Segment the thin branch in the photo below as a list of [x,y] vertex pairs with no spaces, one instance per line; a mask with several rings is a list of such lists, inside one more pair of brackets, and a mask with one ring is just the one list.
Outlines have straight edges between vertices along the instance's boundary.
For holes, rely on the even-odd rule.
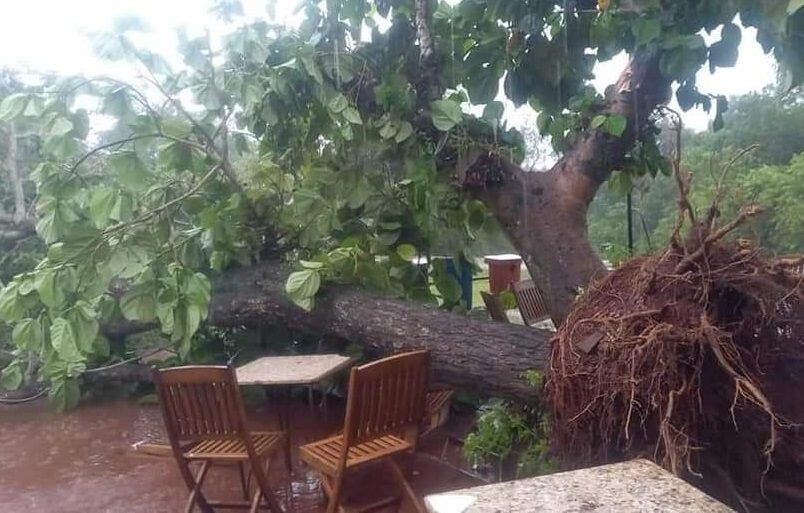
[[0,398],[0,403],[5,404],[19,404],[29,402],[40,398],[50,391],[50,387],[46,387],[34,395],[27,397],[16,399],[12,399]]
[[102,372],[110,370],[156,354],[162,351],[170,349],[166,347],[158,347],[143,353],[124,360],[103,366],[86,370],[85,374]]
[[144,214],[136,219],[109,227],[103,231],[103,235],[108,235],[116,232],[124,228],[134,226],[147,221],[173,206],[182,202],[189,197],[195,194],[216,172],[220,168],[220,164],[216,162],[201,179],[198,183],[185,193],[178,197]]

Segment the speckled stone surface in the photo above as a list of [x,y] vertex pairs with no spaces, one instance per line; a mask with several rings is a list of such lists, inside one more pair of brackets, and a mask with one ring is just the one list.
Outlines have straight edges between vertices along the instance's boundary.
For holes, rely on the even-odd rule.
[[352,358],[335,354],[321,354],[317,355],[273,356],[259,358],[236,369],[237,378],[239,385],[298,385],[318,383],[327,377],[351,365]]
[[734,511],[648,460],[640,460],[626,462],[472,488],[427,496],[425,500],[429,513],[477,513],[596,512],[629,513],[633,512],[690,513],[722,513]]

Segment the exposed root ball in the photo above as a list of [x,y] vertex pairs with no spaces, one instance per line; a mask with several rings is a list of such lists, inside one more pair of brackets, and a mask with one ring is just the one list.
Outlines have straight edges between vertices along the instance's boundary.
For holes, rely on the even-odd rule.
[[589,288],[554,338],[546,393],[552,416],[552,440],[555,453],[568,467],[600,463],[636,456],[646,456],[742,510],[804,511],[804,278],[795,271],[774,264],[752,248],[711,239],[705,244],[675,244],[663,254],[633,259]]

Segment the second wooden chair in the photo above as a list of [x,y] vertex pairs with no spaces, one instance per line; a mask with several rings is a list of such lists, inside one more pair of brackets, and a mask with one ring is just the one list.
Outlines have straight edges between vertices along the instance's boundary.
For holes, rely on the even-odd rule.
[[[301,459],[322,474],[322,485],[329,499],[327,513],[334,513],[340,510],[344,479],[349,473],[366,464],[382,462],[387,464],[403,492],[418,511],[425,511],[422,503],[415,495],[400,465],[394,458],[399,455],[413,451],[417,443],[419,428],[425,409],[425,400],[429,378],[429,355],[427,351],[416,351],[393,356],[352,369],[349,382],[344,428],[341,434],[302,446],[300,450]],[[378,507],[380,502],[361,509],[361,511]],[[390,501],[381,501],[384,505]]]

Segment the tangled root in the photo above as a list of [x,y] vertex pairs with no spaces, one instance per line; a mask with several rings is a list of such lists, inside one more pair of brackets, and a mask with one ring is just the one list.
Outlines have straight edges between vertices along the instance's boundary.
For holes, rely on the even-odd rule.
[[746,510],[804,511],[804,279],[801,274],[766,259],[760,252],[746,244],[722,242],[697,232],[683,244],[676,242],[662,254],[635,258],[590,287],[561,327],[553,341],[551,367],[545,389],[552,416],[552,442],[555,453],[568,466],[580,466],[644,455],[727,501]]

